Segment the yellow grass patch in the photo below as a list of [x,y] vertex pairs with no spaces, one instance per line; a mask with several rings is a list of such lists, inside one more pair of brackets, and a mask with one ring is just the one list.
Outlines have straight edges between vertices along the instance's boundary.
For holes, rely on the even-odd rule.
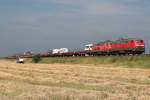
[[150,69],[142,69],[134,68],[134,69],[119,67],[115,67],[111,65],[91,65],[69,64],[16,64],[15,62],[2,60],[0,62],[0,100],[56,100],[150,100]]

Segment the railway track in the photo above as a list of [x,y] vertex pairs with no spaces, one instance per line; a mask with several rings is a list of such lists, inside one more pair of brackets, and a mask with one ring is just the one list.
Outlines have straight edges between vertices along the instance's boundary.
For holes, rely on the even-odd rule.
[[[150,56],[150,54],[139,54],[141,55],[137,54],[136,55],[105,55],[91,56],[52,56],[48,55],[44,56],[41,55],[41,57],[48,57],[46,58],[50,57],[52,58],[55,57],[111,57],[109,56],[113,57],[114,56],[114,57],[127,56]],[[1,59],[16,59],[18,58],[14,56],[12,57],[1,57]],[[20,55],[21,58],[31,58],[35,55],[27,56],[21,55],[23,56]]]

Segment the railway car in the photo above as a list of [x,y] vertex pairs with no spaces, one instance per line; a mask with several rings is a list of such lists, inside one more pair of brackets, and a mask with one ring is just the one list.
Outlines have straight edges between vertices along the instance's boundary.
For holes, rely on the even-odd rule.
[[96,44],[94,44],[91,51],[93,55],[102,55],[109,54],[112,49],[112,45],[111,47],[112,43],[112,41],[103,41],[105,42],[100,42]]

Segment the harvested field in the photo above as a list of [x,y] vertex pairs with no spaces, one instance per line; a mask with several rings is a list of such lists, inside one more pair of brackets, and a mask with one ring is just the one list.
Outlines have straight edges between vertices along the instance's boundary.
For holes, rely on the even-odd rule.
[[0,60],[0,100],[150,100],[150,69],[130,68],[125,68],[117,66],[105,64],[94,65],[74,64],[34,64],[30,63],[24,64],[16,64],[15,62],[3,60]]

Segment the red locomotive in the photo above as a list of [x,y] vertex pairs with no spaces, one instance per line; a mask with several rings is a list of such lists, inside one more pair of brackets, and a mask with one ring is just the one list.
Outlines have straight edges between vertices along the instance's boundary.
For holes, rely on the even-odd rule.
[[106,40],[108,41],[98,43],[93,45],[91,49],[92,54],[97,55],[102,55],[106,54],[110,55],[125,54],[141,54],[145,52],[145,45],[144,40],[138,39],[118,39],[120,40],[112,41]]

